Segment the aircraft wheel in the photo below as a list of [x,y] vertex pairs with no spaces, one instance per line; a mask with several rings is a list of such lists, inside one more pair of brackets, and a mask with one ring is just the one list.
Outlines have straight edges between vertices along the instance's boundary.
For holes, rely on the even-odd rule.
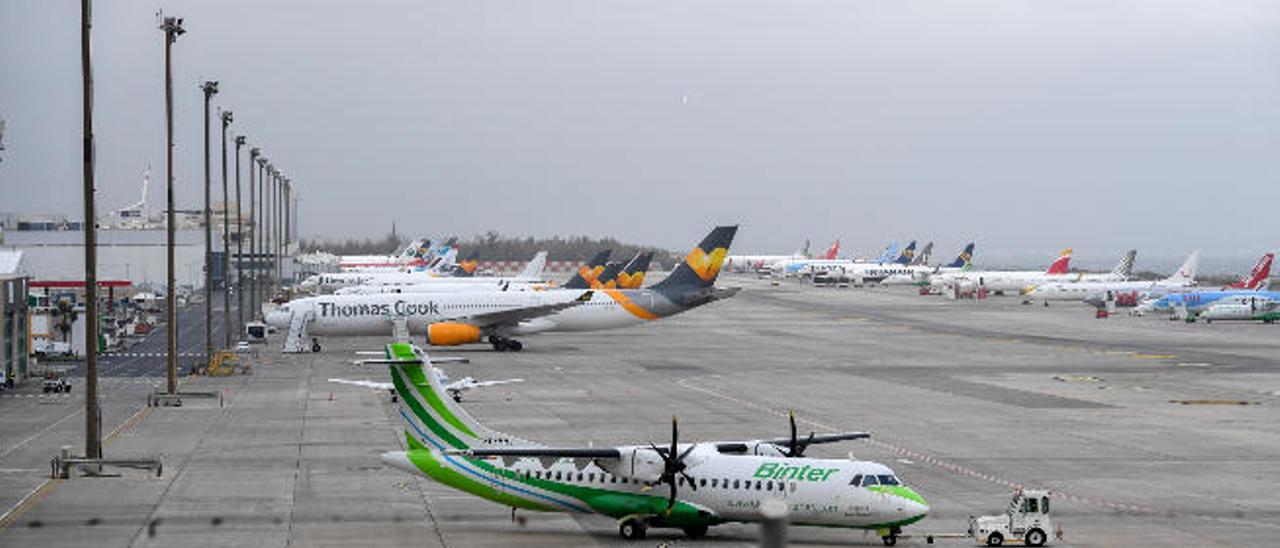
[[691,539],[699,539],[704,537],[708,531],[708,526],[704,525],[697,525],[684,528],[683,531],[686,536]]
[[523,347],[522,343],[517,340],[509,340],[508,343],[508,348],[514,352],[518,352],[522,351]]
[[998,546],[1002,546],[1004,541],[1002,534],[998,532],[992,532],[988,537],[986,541],[986,545],[994,547]]
[[645,538],[646,532],[646,527],[644,523],[637,519],[633,518],[628,518],[621,523],[619,529],[620,536],[627,540],[641,540]]
[[312,352],[314,353],[318,353],[321,351],[321,347],[318,343],[314,343],[311,347]]
[[1038,528],[1032,528],[1025,534],[1024,539],[1026,546],[1039,547],[1044,545],[1047,539],[1047,536],[1044,531]]
[[503,352],[508,349],[506,341],[498,339],[491,342],[493,349],[498,352]]
[[885,546],[892,546],[896,545],[897,539],[896,535],[889,535],[882,537],[882,541]]

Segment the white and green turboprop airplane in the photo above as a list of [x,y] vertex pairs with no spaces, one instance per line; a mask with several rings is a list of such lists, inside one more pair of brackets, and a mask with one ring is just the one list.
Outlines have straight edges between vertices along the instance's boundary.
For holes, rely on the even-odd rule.
[[890,468],[874,462],[804,457],[808,446],[869,437],[863,432],[797,436],[793,416],[789,438],[712,442],[680,443],[674,417],[670,444],[660,447],[651,443],[616,447],[548,447],[485,428],[448,397],[436,376],[423,373],[431,365],[427,355],[404,342],[386,345],[386,360],[397,395],[397,411],[403,419],[408,450],[382,453],[382,462],[508,507],[533,511],[595,513],[618,519],[621,537],[641,540],[649,527],[681,528],[690,538],[704,535],[711,526],[731,522],[749,522],[759,520],[759,507],[768,500],[779,500],[789,505],[791,525],[875,530],[888,546],[895,543],[902,527],[925,518],[929,509],[923,498],[901,483]]

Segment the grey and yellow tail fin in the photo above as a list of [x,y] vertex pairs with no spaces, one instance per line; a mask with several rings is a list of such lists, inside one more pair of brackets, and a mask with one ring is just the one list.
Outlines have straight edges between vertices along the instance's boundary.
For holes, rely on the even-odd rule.
[[587,289],[593,287],[592,282],[598,278],[602,272],[611,253],[612,249],[605,249],[598,253],[584,265],[579,267],[578,272],[561,287],[568,289]]
[[716,226],[685,258],[668,277],[653,286],[654,290],[666,293],[673,292],[680,293],[705,289],[713,286],[726,257],[738,226]]
[[654,252],[641,252],[634,257],[623,269],[618,275],[617,280],[617,287],[620,289],[637,289],[641,287],[653,256]]
[[530,443],[489,429],[478,422],[449,396],[433,371],[426,353],[408,343],[392,343],[385,346],[386,359],[397,397],[396,408],[405,426],[405,434],[410,448],[425,448],[439,451],[502,446],[514,444],[525,445]]
[[617,278],[623,268],[623,263],[610,261],[606,264],[602,272],[595,279],[591,280],[591,285],[593,289],[604,288],[609,289],[613,289],[617,287]]

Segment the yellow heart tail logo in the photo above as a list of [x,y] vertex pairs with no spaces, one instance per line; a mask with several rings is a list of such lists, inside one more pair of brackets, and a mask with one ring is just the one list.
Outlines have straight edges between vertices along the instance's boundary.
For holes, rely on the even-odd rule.
[[727,255],[727,248],[717,248],[709,254],[705,253],[701,248],[696,248],[686,256],[686,264],[704,281],[711,281],[716,277]]

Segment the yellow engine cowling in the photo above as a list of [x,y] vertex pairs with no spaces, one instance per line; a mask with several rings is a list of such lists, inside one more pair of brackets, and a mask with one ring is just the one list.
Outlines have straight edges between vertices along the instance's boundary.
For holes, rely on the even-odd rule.
[[479,327],[472,325],[460,323],[444,322],[429,324],[427,330],[427,343],[433,346],[449,346],[474,343],[481,341],[481,331]]

